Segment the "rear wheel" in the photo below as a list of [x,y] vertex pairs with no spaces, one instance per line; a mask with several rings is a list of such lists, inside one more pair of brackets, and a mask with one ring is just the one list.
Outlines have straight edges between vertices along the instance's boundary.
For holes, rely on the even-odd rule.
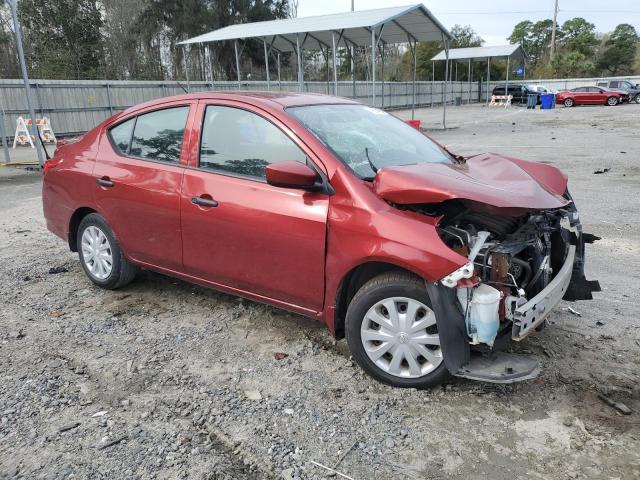
[[78,252],[81,264],[86,274],[93,283],[105,289],[116,289],[124,286],[131,282],[137,273],[137,268],[126,259],[110,227],[104,218],[98,214],[92,213],[83,218],[78,228],[77,237]]
[[616,97],[609,97],[607,100],[607,105],[612,106],[616,106],[619,102],[618,98]]
[[423,280],[405,272],[393,272],[380,275],[367,282],[356,294],[349,305],[346,318],[346,338],[355,361],[372,377],[382,382],[393,386],[412,388],[425,388],[441,384],[449,375],[444,363],[435,317]]
[[634,98],[636,104],[640,104],[640,93],[638,93]]
[[563,101],[565,107],[573,107],[575,104],[574,100],[570,98],[568,98]]

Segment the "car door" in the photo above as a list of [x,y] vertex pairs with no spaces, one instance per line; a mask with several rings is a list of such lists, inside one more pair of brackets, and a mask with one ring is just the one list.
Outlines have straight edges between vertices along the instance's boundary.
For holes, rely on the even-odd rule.
[[270,186],[265,179],[265,166],[282,161],[310,162],[316,170],[320,165],[314,155],[276,118],[240,103],[222,101],[215,103],[202,103],[199,107],[200,141],[192,141],[190,169],[185,172],[181,200],[184,269],[188,274],[251,296],[317,312],[323,308],[326,229],[329,197],[325,193]]
[[164,105],[132,116],[107,130],[106,136],[109,140],[101,143],[93,174],[96,180],[94,199],[99,212],[105,217],[115,232],[126,255],[135,261],[171,270],[180,270],[182,266],[182,238],[180,228],[180,194],[183,175],[188,156],[187,149],[183,148],[185,128],[189,114],[191,102]]
[[571,90],[574,94],[574,99],[577,105],[578,104],[589,104],[589,95],[587,91],[586,87],[581,87]]
[[605,104],[607,99],[607,95],[606,91],[600,88],[596,87],[588,87],[588,91],[590,96],[590,103],[596,105]]

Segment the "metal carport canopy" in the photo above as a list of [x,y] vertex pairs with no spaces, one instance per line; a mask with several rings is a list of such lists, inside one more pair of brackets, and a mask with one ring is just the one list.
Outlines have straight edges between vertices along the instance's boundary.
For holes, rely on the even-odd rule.
[[[333,55],[333,74],[334,94],[337,95],[338,85],[336,51],[343,42],[354,66],[355,47],[371,46],[371,93],[372,105],[376,105],[376,67],[377,51],[379,47],[384,70],[384,45],[396,43],[408,43],[413,57],[413,66],[412,119],[415,114],[416,86],[417,41],[442,41],[446,50],[452,36],[424,5],[417,4],[409,6],[403,6],[290,19],[286,19],[231,25],[181,42],[183,46],[194,44],[204,44],[223,41],[233,41],[234,47],[239,89],[241,85],[240,58],[242,51],[238,44],[240,40],[261,39],[263,43],[268,88],[270,89],[269,58],[273,51],[277,54],[278,76],[280,80],[280,54],[286,52],[294,52],[297,58],[299,90],[303,91],[304,85],[303,50],[320,50],[327,61],[327,77],[329,77],[329,50]],[[384,75],[382,81],[382,101],[384,105]],[[443,114],[443,125],[446,125],[446,105]],[[354,96],[355,98],[355,74],[352,74]]]
[[[502,58],[515,57],[526,60],[527,56],[521,45],[517,44],[515,45],[494,46],[484,47],[476,47],[449,49],[448,55],[449,61],[470,60],[483,60],[489,58]],[[446,60],[446,52],[443,50],[433,57],[431,61],[442,61]]]
[[505,86],[505,95],[508,95],[510,61],[512,57],[526,62],[528,58],[521,44],[511,44],[509,45],[482,47],[473,47],[444,50],[440,52],[432,58],[432,64],[437,61],[454,61],[452,62],[468,61],[469,77],[469,84],[471,81],[471,63],[475,60],[486,60],[487,64],[486,101],[489,102],[490,71],[492,58],[505,58],[507,62]]
[[308,34],[303,48],[310,50],[319,50],[332,45],[332,33],[342,33],[342,40],[349,46],[369,46],[371,42],[371,31],[384,26],[381,32],[375,32],[383,43],[406,43],[410,41],[441,41],[443,33],[448,40],[452,38],[448,31],[423,4],[324,15],[231,25],[181,42],[183,44],[203,43],[254,38],[265,38],[279,52],[295,52],[297,36],[301,34]]

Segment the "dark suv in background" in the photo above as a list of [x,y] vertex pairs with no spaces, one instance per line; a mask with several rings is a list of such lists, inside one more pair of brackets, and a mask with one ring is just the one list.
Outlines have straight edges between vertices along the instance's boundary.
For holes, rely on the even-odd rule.
[[633,84],[632,82],[625,80],[611,80],[613,81],[598,82],[597,86],[601,87],[605,87],[616,90],[620,90],[626,92],[629,96],[629,102],[634,102],[640,104],[640,84]]
[[[528,94],[534,94],[538,95],[538,104],[539,102],[539,92],[529,89],[526,85],[520,84],[508,84],[508,95],[512,95],[512,103],[526,103]],[[505,85],[497,86],[493,89],[492,95],[497,96],[505,96]]]

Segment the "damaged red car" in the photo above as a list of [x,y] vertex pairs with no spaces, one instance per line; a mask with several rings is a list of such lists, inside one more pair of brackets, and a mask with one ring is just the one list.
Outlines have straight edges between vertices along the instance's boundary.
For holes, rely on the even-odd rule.
[[540,369],[536,358],[505,353],[505,346],[542,328],[548,315],[561,299],[590,299],[600,285],[584,277],[584,244],[596,238],[582,233],[578,213],[567,188],[567,177],[555,167],[493,154],[457,156],[387,112],[344,99],[318,95],[249,92],[189,94],[146,103],[121,112],[81,137],[60,146],[44,167],[43,200],[47,227],[77,252],[83,269],[94,284],[107,289],[121,288],[131,282],[139,269],[147,269],[292,311],[324,322],[337,338],[345,337],[355,360],[371,376],[390,385],[420,388],[438,384],[450,375],[492,382],[513,382],[535,377]]

